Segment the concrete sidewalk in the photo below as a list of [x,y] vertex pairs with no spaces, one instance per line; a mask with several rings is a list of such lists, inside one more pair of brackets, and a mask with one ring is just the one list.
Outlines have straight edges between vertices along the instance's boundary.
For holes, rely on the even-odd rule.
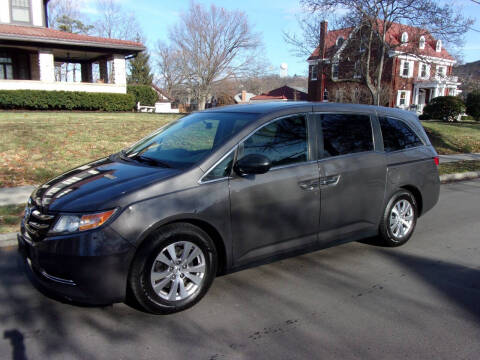
[[467,153],[465,154],[461,154],[443,155],[439,155],[439,157],[440,163],[446,163],[459,161],[470,160],[480,160],[480,153]]
[[15,204],[19,204],[26,203],[30,195],[36,187],[33,186],[21,186],[17,187],[5,188],[0,188],[0,206]]

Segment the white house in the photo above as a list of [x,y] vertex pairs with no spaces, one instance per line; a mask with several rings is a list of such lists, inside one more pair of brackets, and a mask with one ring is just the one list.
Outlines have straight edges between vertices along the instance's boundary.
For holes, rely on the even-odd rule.
[[[36,90],[55,90],[118,93],[126,93],[126,57],[134,56],[146,48],[139,42],[103,38],[64,32],[48,28],[48,16],[47,5],[49,0],[0,0],[0,90],[17,90],[21,89]],[[57,76],[61,64],[75,64],[74,68],[77,73],[74,78]]]

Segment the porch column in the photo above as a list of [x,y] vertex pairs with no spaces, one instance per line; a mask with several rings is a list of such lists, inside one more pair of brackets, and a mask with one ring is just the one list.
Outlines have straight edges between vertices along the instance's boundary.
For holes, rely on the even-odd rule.
[[108,73],[107,60],[105,59],[99,61],[99,69],[100,81],[101,79],[104,83],[108,83]]
[[413,103],[414,105],[418,105],[419,103],[419,89],[415,84],[414,88],[413,99]]
[[122,86],[125,86],[127,82],[126,79],[126,65],[125,56],[123,55],[122,55],[117,54],[113,55],[113,79],[112,79],[114,84]]
[[55,73],[54,58],[53,54],[51,50],[39,50],[38,54],[39,66],[40,77],[40,81],[47,82],[55,82]]
[[93,81],[92,74],[92,63],[90,62],[85,62],[81,64],[81,81],[86,83],[90,83]]

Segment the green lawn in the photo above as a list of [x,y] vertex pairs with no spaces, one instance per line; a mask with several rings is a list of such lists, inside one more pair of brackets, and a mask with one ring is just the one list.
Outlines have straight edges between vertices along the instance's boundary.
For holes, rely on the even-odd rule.
[[480,171],[480,160],[467,160],[465,161],[461,161],[448,163],[440,164],[439,169],[439,173],[440,175],[456,173],[461,173],[473,171]]
[[54,176],[73,167],[118,151],[140,139],[171,120],[176,119],[180,115],[169,115],[138,113],[95,113],[73,112],[0,112],[0,187],[13,186],[28,184],[39,184]]
[[480,152],[480,122],[470,122],[452,123],[428,121],[423,121],[422,123],[433,145],[439,154],[472,153],[476,153]]

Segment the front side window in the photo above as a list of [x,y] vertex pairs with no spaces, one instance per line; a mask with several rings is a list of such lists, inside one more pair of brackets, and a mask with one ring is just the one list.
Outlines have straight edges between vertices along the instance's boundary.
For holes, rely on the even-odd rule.
[[379,119],[382,132],[384,147],[385,152],[391,152],[406,149],[423,145],[422,141],[419,138],[412,129],[411,129],[403,122],[399,120],[392,118],[386,117],[382,117]]
[[269,158],[272,164],[272,167],[304,162],[308,160],[308,149],[307,134],[306,115],[296,115],[275,121],[261,128],[243,142],[243,146],[241,146],[238,158],[251,154],[262,154]]
[[4,53],[0,53],[0,80],[11,79],[13,79],[13,70],[12,59],[9,55]]
[[11,0],[11,14],[12,22],[29,23],[31,22],[30,5],[30,0]]
[[255,114],[241,113],[203,112],[189,115],[164,127],[155,133],[137,143],[124,153],[125,157],[154,165],[178,168],[188,168],[204,159],[233,136],[246,125],[259,117]]
[[215,180],[222,179],[230,176],[232,169],[234,159],[235,151],[233,151],[229,154],[209,171],[202,179],[202,182],[210,181]]
[[323,157],[329,157],[369,151],[373,151],[374,148],[371,123],[369,115],[343,114],[326,114],[322,116],[323,150]]

